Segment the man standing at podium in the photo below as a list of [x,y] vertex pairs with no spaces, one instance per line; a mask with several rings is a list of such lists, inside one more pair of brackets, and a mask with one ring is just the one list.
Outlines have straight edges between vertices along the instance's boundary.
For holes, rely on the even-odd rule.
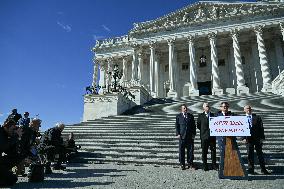
[[179,140],[179,159],[180,165],[182,170],[185,170],[185,147],[187,150],[187,158],[188,168],[194,169],[195,170],[196,169],[193,163],[194,155],[193,156],[194,146],[194,138],[196,134],[196,128],[195,121],[193,115],[188,112],[187,111],[187,107],[184,103],[181,106],[181,113],[179,113],[176,117],[176,121],[175,125],[176,131],[176,135]]
[[252,110],[251,106],[247,105],[245,106],[244,107],[244,112],[245,112],[248,119],[249,124],[250,128],[250,132],[251,136],[244,137],[243,141],[247,144],[248,160],[248,173],[253,174],[255,174],[254,169],[254,150],[255,148],[256,152],[259,162],[261,168],[261,172],[264,174],[271,174],[266,170],[265,166],[264,157],[263,159],[262,145],[265,138],[263,124],[261,117],[255,114],[252,114]]

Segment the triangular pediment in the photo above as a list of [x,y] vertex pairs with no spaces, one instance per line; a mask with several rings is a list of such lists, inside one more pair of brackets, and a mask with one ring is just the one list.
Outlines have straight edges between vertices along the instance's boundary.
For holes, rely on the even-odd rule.
[[172,30],[172,29],[205,23],[222,21],[238,19],[242,19],[257,17],[261,16],[263,17],[267,16],[280,15],[284,15],[284,3],[275,3],[253,2],[235,2],[213,1],[201,1],[183,8],[162,17],[149,21],[138,23],[134,23],[134,28],[128,33],[133,34],[140,34],[150,32],[156,32],[166,30]]

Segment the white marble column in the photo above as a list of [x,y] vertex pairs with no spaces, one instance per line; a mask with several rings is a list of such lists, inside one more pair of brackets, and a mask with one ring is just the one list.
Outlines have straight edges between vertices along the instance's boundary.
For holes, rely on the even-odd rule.
[[95,87],[97,86],[98,82],[98,78],[99,64],[98,62],[94,61],[94,68],[93,79],[92,86]]
[[[106,87],[106,72],[105,74],[106,70],[106,66],[103,61],[100,61],[99,63],[100,67],[99,70],[100,74],[100,78],[98,83],[100,87],[105,87]],[[99,94],[103,94],[105,88],[104,89],[102,88],[99,90]]]
[[197,73],[196,68],[195,55],[194,38],[194,37],[190,35],[187,39],[188,40],[189,56],[189,62],[190,64],[189,68],[190,70],[189,79],[191,86],[190,90],[189,91],[189,96],[199,96],[199,92],[197,84]]
[[211,50],[211,54],[212,70],[212,94],[215,95],[219,95],[223,94],[223,89],[221,89],[220,84],[220,79],[218,65],[217,51],[216,42],[216,36],[218,36],[214,33],[210,33],[208,37],[209,37]]
[[142,83],[143,85],[143,54],[144,53],[140,52],[138,54],[138,79],[141,85]]
[[274,43],[275,51],[277,62],[278,70],[278,74],[280,74],[284,69],[284,63],[283,50],[281,44],[281,43],[278,37],[275,37],[274,39]]
[[112,75],[111,76],[112,70],[112,60],[113,62],[112,58],[108,58],[110,59],[107,59],[107,66],[106,71],[107,69],[106,76],[106,91],[109,92],[111,91],[111,87]]
[[238,30],[234,30],[232,31],[231,32],[231,36],[233,41],[233,45],[234,59],[236,71],[237,85],[237,94],[248,93],[249,93],[249,88],[245,86],[244,72],[242,64],[241,55],[241,53],[238,38]]
[[280,28],[283,40],[284,42],[284,23],[280,23],[279,26],[280,24]]
[[127,67],[128,60],[127,62],[128,58],[127,56],[123,56],[122,59],[122,65],[123,63],[122,67],[122,70],[123,74],[122,72],[122,77],[120,81],[121,81],[121,85],[124,87],[125,87],[128,79],[127,74],[128,70],[127,69],[128,65]]
[[177,93],[175,88],[174,73],[174,44],[175,39],[170,39],[168,40],[169,52],[169,77],[170,89],[167,95],[169,97],[177,97]]
[[156,52],[156,58],[154,64],[154,79],[155,85],[154,83],[155,89],[155,91],[156,97],[160,97],[160,91],[159,93],[160,87],[159,87],[160,85],[160,80],[159,75],[160,75],[159,73],[160,69],[159,71],[160,58],[160,54]]
[[132,62],[132,70],[131,79],[132,81],[136,81],[137,79],[137,64],[138,60],[137,51],[135,50],[134,49],[133,53],[132,57],[133,55]]
[[263,28],[259,26],[254,28],[256,34],[259,57],[261,68],[263,80],[263,85],[262,92],[271,92],[272,89],[271,82],[272,81],[269,66],[268,61],[267,54],[263,37],[262,29]]
[[150,75],[149,73],[150,79],[149,77],[150,85],[150,92],[153,93],[154,93],[155,90],[154,85],[154,65],[156,57],[154,56],[156,56],[155,53],[155,44],[151,42],[150,45],[150,70],[149,68],[150,73],[149,71]]

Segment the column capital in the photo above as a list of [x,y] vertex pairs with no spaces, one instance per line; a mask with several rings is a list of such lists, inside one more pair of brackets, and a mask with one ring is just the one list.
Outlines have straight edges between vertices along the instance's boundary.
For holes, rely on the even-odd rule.
[[281,31],[284,32],[284,22],[280,22],[279,24],[280,28]]
[[233,36],[235,35],[238,36],[240,32],[240,29],[239,28],[235,28],[230,31],[230,35]]
[[168,45],[173,45],[176,40],[176,38],[169,38],[171,39],[167,39]]
[[212,32],[208,34],[208,38],[211,40],[216,39],[217,35],[217,32]]
[[192,42],[190,43],[194,42],[194,41],[196,37],[196,35],[189,35],[185,38],[187,38],[187,42]]
[[264,26],[263,25],[260,25],[256,26],[253,28],[256,33],[262,33],[263,31]]
[[150,41],[148,42],[150,49],[156,48],[157,44],[156,41]]

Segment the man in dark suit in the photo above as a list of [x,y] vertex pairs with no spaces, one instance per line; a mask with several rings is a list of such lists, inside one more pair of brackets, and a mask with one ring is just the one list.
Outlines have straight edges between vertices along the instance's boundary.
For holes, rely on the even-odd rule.
[[187,107],[184,103],[181,106],[181,113],[179,113],[176,117],[176,121],[175,125],[176,131],[176,135],[179,140],[179,159],[180,165],[182,170],[185,170],[185,148],[187,148],[187,158],[188,168],[195,169],[193,162],[194,157],[193,153],[194,149],[194,138],[196,134],[196,128],[195,121],[193,115],[187,112]]
[[263,140],[265,139],[263,124],[261,117],[255,114],[252,114],[252,111],[251,106],[247,105],[245,106],[244,107],[244,113],[245,111],[247,118],[248,116],[248,120],[250,127],[250,132],[251,136],[246,137],[242,138],[247,145],[248,161],[248,173],[253,174],[255,174],[254,169],[254,150],[255,148],[256,152],[259,162],[261,168],[261,172],[264,174],[271,174],[266,170],[265,165],[262,149]]
[[[229,103],[227,102],[221,102],[220,109],[220,111],[215,115],[218,116],[233,116],[234,114],[230,111],[229,110]],[[222,156],[224,148],[224,143],[225,137],[221,136],[217,136],[216,138],[218,143],[219,148],[221,156]]]
[[212,167],[215,171],[216,170],[218,169],[216,163],[216,137],[214,136],[210,136],[209,121],[209,117],[214,117],[214,114],[210,112],[210,107],[208,103],[204,103],[203,106],[203,108],[204,112],[198,115],[197,123],[197,127],[200,131],[200,135],[202,152],[203,170],[206,171],[208,170],[207,159],[208,148],[210,147],[212,163]]

